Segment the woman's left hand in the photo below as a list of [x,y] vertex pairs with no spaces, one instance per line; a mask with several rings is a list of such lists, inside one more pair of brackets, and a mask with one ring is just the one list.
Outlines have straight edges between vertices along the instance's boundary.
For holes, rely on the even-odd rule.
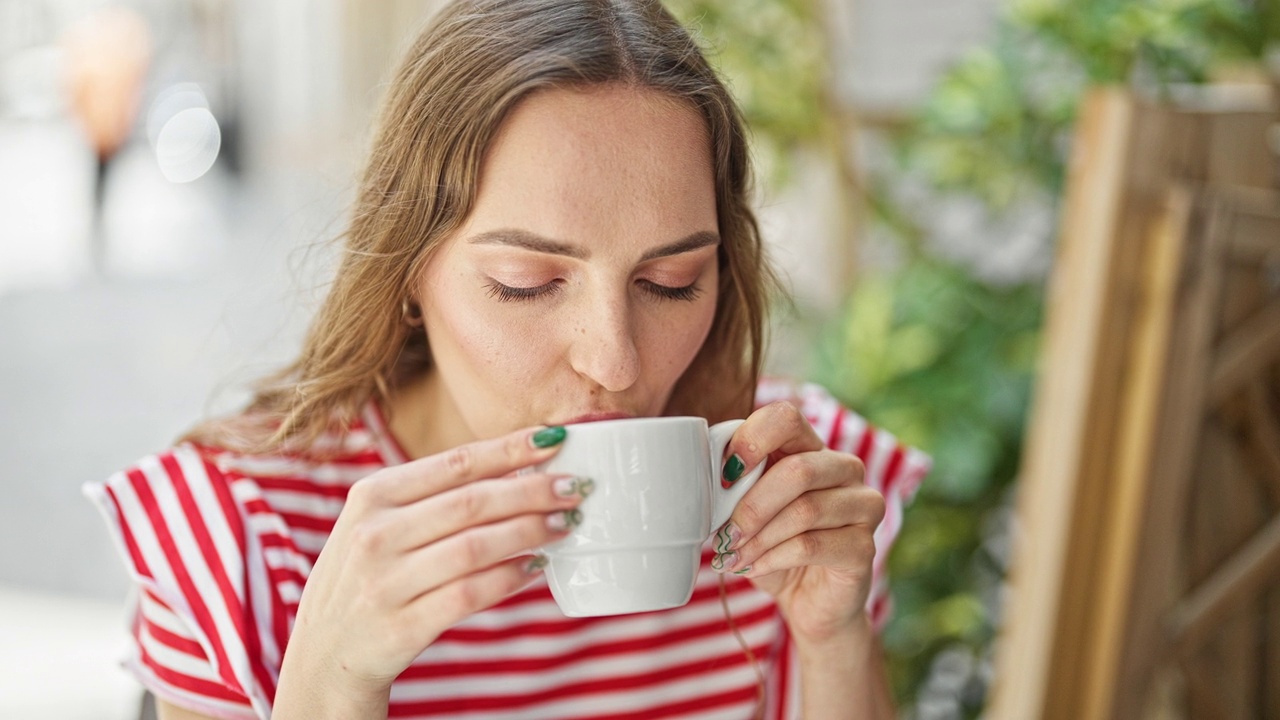
[[757,587],[774,597],[796,640],[819,642],[856,626],[863,618],[870,588],[875,551],[873,535],[886,510],[881,494],[863,484],[865,466],[855,455],[829,450],[795,405],[777,401],[750,414],[728,445],[724,479],[738,479],[767,458],[767,471],[742,498],[727,524],[716,534],[713,569],[745,575]]

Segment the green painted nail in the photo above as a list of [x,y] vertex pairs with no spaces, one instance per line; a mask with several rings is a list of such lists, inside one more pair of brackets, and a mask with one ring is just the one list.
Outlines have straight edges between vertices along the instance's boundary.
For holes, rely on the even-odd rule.
[[537,555],[532,558],[526,563],[524,568],[526,573],[532,574],[546,567],[549,563],[549,558],[544,555]]
[[741,458],[735,453],[726,462],[723,469],[723,479],[725,484],[731,485],[741,478],[745,469],[745,465]]
[[563,426],[551,426],[538,431],[532,435],[531,440],[532,445],[536,448],[545,448],[560,444],[565,439],[567,432]]

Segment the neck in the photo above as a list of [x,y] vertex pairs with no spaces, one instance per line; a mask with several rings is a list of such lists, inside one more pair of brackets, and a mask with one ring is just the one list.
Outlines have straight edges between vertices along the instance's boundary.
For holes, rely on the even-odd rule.
[[393,393],[387,408],[389,430],[411,460],[433,455],[469,442],[475,439],[464,423],[456,403],[443,385],[436,370],[432,369]]

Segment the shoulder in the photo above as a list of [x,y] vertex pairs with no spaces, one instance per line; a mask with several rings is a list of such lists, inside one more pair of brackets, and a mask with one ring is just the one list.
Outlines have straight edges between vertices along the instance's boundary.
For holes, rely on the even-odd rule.
[[177,607],[190,607],[200,577],[240,578],[244,562],[245,530],[243,502],[236,497],[227,475],[218,468],[215,455],[189,442],[143,458],[101,482],[86,484],[84,492],[104,516],[109,531],[135,580]]
[[225,718],[248,716],[248,706],[268,709],[272,686],[262,681],[267,668],[276,666],[284,640],[280,623],[287,621],[280,594],[252,525],[255,499],[241,481],[220,466],[228,451],[184,443],[143,458],[100,482],[87,484],[83,490],[104,517],[109,535],[136,587],[138,600],[131,622],[136,644],[129,665],[141,682],[160,697],[183,699],[191,707],[217,707]]
[[[289,487],[299,488],[306,485],[332,486],[347,484],[372,471],[401,461],[378,412],[371,404],[359,414],[342,422],[335,421],[329,430],[304,445],[287,443],[272,449],[256,451],[201,441],[185,442],[156,456],[161,458],[174,453],[185,455],[191,453],[202,458],[209,477],[225,484],[274,486],[283,478]],[[152,458],[145,458],[138,466],[149,464]]]
[[85,485],[86,494],[108,510],[113,510],[118,519],[134,519],[156,525],[168,515],[190,518],[204,514],[225,514],[233,505],[226,476],[216,465],[217,453],[190,443],[184,443],[167,450],[146,456],[99,483]]

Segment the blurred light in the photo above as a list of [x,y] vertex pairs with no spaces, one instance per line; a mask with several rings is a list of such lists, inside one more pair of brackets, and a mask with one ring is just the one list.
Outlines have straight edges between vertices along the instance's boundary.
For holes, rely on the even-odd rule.
[[208,101],[198,85],[191,83],[181,83],[165,89],[152,102],[147,119],[147,133],[161,173],[170,182],[183,183],[195,180],[202,176],[211,168],[217,157],[221,146],[221,133],[217,120],[209,109]]
[[185,82],[171,85],[158,92],[149,109],[146,120],[146,131],[149,142],[154,149],[160,133],[166,123],[177,113],[190,108],[202,108],[209,109],[209,103],[204,93],[197,83]]

